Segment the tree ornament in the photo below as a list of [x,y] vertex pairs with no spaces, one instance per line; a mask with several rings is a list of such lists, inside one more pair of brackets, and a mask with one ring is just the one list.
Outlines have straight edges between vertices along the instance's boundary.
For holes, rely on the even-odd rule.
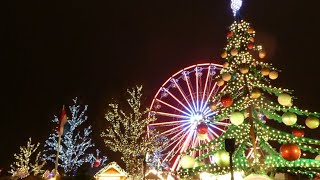
[[317,155],[315,158],[315,160],[320,161],[320,155]]
[[99,157],[95,159],[97,160],[94,161],[93,167],[99,167],[101,162],[101,159]]
[[261,72],[263,76],[268,76],[270,72],[271,71],[267,68],[262,68]]
[[251,38],[250,36],[249,41],[253,43],[254,42],[254,38],[252,36]]
[[238,50],[236,49],[232,49],[230,52],[231,55],[233,56],[237,56],[238,54]]
[[199,140],[206,140],[208,138],[208,134],[201,134],[197,133],[197,136]]
[[282,120],[285,125],[290,126],[294,125],[297,121],[297,115],[291,112],[285,112],[282,116]]
[[260,97],[261,95],[261,93],[259,89],[255,88],[254,88],[251,93],[250,97],[256,99]]
[[215,111],[217,108],[217,104],[213,102],[212,101],[209,105],[209,108],[213,111]]
[[252,34],[253,32],[254,34],[254,29],[253,28],[249,28],[248,31],[248,33]]
[[230,160],[229,153],[225,150],[218,150],[214,155],[215,158],[215,162],[218,166],[222,167],[226,167],[230,165]]
[[227,37],[231,37],[233,34],[232,30],[231,32],[230,30],[227,34]]
[[287,143],[289,144],[283,144],[280,148],[280,153],[283,158],[288,161],[294,161],[300,158],[301,154],[301,150],[300,150],[299,146],[298,146],[295,144]]
[[259,58],[263,59],[264,58],[266,57],[266,51],[262,50],[260,50],[259,53]]
[[223,68],[225,68],[229,67],[229,63],[227,62],[226,61],[223,65]]
[[227,95],[222,96],[220,101],[221,103],[224,107],[228,107],[232,105],[233,101],[232,96],[227,94]]
[[284,106],[288,106],[290,105],[292,101],[292,97],[288,94],[287,93],[283,93],[279,95],[277,99],[278,99],[279,104],[283,105]]
[[243,123],[245,117],[244,117],[243,113],[239,112],[233,112],[232,114],[231,112],[230,119],[231,123],[237,126]]
[[221,76],[224,81],[227,81],[231,80],[231,74],[229,73],[223,73]]
[[200,161],[197,160],[194,165],[194,168],[201,166],[204,166],[206,164],[204,162]]
[[223,79],[219,78],[217,80],[217,86],[223,86],[225,82],[224,81]]
[[304,131],[301,129],[293,129],[292,132],[293,135],[300,137],[304,137]]
[[276,71],[271,71],[269,74],[269,78],[273,80],[277,79],[278,77],[278,72]]
[[188,155],[184,155],[181,157],[180,164],[183,169],[193,168],[195,164],[195,160],[192,156]]
[[315,129],[319,127],[319,119],[313,116],[309,116],[309,118],[308,116],[305,122],[306,126],[311,129]]
[[227,55],[228,55],[226,51],[225,51],[221,54],[221,58],[223,58],[223,59],[227,57]]
[[203,122],[201,122],[197,127],[197,132],[200,134],[207,134],[208,132],[208,126]]
[[240,72],[243,74],[245,74],[249,72],[249,65],[245,64],[242,64],[238,67],[240,68]]
[[254,48],[254,44],[252,43],[250,43],[247,45],[248,49],[253,49]]

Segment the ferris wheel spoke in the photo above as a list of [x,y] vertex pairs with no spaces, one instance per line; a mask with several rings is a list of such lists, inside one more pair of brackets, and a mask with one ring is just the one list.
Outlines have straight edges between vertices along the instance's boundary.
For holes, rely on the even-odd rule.
[[180,121],[172,121],[157,123],[150,123],[149,126],[165,126],[178,124],[183,123],[187,123],[191,121],[187,120],[182,120]]
[[214,125],[210,124],[209,125],[209,126],[215,129],[219,130],[224,133],[225,133],[225,130],[218,127]]
[[[160,133],[160,135],[163,135],[170,132],[180,128],[183,127],[184,124],[182,124],[178,126],[173,128],[174,129],[170,129],[164,132]],[[190,125],[188,126],[186,127],[188,127],[192,126]],[[181,133],[183,132],[182,130]]]
[[[184,139],[186,135],[187,136],[191,130],[191,129],[190,127],[187,131],[187,133],[183,134],[178,142],[176,142],[176,144],[172,149],[167,155],[164,159],[164,161],[171,156],[171,159],[170,160],[175,156],[182,147],[183,146],[178,147]],[[170,147],[169,145],[168,147]],[[176,149],[177,147],[177,151]],[[175,152],[177,153],[174,153]]]
[[194,109],[196,109],[196,106],[195,103],[196,105],[193,95],[194,94],[192,90],[189,82],[189,78],[185,75],[185,81],[188,87],[188,88],[192,102]]
[[209,66],[208,69],[206,79],[204,86],[204,88],[201,101],[200,110],[202,110],[204,105],[205,104],[203,100],[205,99],[206,92],[208,84],[209,80],[208,82],[209,78],[211,69],[209,68],[212,66]]
[[[155,113],[158,115],[159,115],[163,116],[176,118],[185,119],[190,119],[190,117],[189,116],[185,116],[177,114],[168,113],[166,112],[161,112],[159,111]],[[186,122],[189,120],[185,120]]]
[[198,67],[197,65],[195,74],[196,80],[196,110],[199,111],[199,77],[201,77],[199,73],[198,72]]
[[216,121],[218,122],[213,123],[217,125],[228,126],[231,124],[229,123],[224,122]]
[[[206,99],[205,104],[207,104],[209,100],[209,99],[211,96],[216,87],[217,82],[215,82],[212,89],[211,90],[209,94]],[[204,108],[207,106],[202,107]],[[203,109],[200,110],[203,111]]]
[[214,139],[219,137],[219,135],[210,128],[207,129],[216,137]]
[[208,111],[211,113],[208,114],[207,112],[206,115],[207,116],[209,117],[214,115],[218,112],[212,112]]
[[[190,145],[190,141],[192,136],[193,136],[194,131],[186,134],[188,134],[188,135],[181,148],[180,149],[180,154],[184,151],[185,151],[187,147],[190,147],[187,145]],[[178,159],[177,158],[173,164],[173,168],[177,168],[175,167],[179,164],[176,163],[180,163],[180,160]],[[189,131],[193,129],[192,126],[189,130]],[[195,126],[194,124],[193,126]]]
[[191,111],[193,110],[191,110],[187,107],[175,96],[167,89],[164,90],[174,99],[188,111],[189,111],[190,114],[194,113]]
[[167,106],[180,112],[186,115],[191,116],[191,114],[189,114],[186,112],[179,109],[178,108],[171,105],[159,99],[156,99],[157,101]]
[[189,101],[186,96],[186,95],[182,89],[181,88],[179,84],[178,85],[176,81],[174,81],[174,82],[180,93],[183,97],[186,102],[193,113],[194,115],[195,113],[192,106],[191,105]]

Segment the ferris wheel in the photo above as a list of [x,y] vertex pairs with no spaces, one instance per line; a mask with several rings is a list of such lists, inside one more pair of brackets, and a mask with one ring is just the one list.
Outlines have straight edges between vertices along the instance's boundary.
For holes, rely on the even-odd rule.
[[[208,104],[211,97],[224,90],[225,86],[218,86],[215,78],[219,73],[222,68],[222,65],[211,63],[205,63],[203,64],[198,64],[187,67],[179,71],[166,80],[156,93],[150,107],[151,112],[155,115],[157,119],[148,125],[148,129],[155,129],[160,132],[160,134],[168,138],[169,142],[163,147],[162,152],[163,156],[162,161],[169,163],[170,170],[174,171],[180,169],[180,154],[190,148],[195,147],[208,142],[220,136],[230,124],[228,120],[221,121],[213,123],[208,123],[210,118],[215,114],[214,108],[210,108]],[[195,151],[191,155],[196,156],[201,155],[205,151]]]

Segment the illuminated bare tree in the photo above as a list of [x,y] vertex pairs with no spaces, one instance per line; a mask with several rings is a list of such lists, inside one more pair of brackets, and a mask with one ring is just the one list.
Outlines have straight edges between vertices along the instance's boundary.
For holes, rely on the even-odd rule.
[[35,176],[44,172],[42,169],[46,162],[44,161],[40,163],[39,158],[41,154],[39,151],[35,158],[34,164],[30,163],[33,154],[35,153],[38,148],[40,144],[40,143],[35,144],[31,144],[31,139],[30,137],[28,143],[27,141],[27,146],[20,146],[20,153],[18,154],[14,154],[14,157],[17,161],[10,165],[11,169],[8,173],[11,173],[13,178],[16,179],[21,178],[21,179],[26,177],[30,175],[32,172],[34,176]]
[[135,88],[129,89],[127,91],[129,95],[127,102],[130,107],[125,110],[119,108],[119,104],[115,103],[109,104],[109,109],[105,116],[106,120],[110,123],[108,128],[100,134],[104,139],[105,145],[113,151],[122,153],[122,159],[126,165],[126,170],[133,178],[137,178],[141,177],[142,173],[143,161],[145,160],[145,156],[147,152],[153,152],[160,148],[166,141],[165,137],[161,139],[157,131],[151,130],[149,132],[149,137],[147,137],[146,127],[150,122],[155,120],[155,117],[152,115],[148,116],[149,109],[142,109],[141,104],[142,90],[142,86],[136,86]]

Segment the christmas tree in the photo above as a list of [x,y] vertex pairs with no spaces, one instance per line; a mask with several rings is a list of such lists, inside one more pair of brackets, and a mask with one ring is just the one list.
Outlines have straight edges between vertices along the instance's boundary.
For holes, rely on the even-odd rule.
[[[212,123],[223,120],[229,119],[231,123],[227,130],[224,134],[210,142],[186,151],[183,156],[180,163],[183,169],[179,173],[182,178],[193,178],[203,172],[211,173],[216,175],[227,174],[233,171],[238,171],[243,172],[245,177],[254,174],[263,175],[267,177],[273,177],[275,172],[287,172],[312,176],[320,174],[320,159],[318,155],[315,159],[310,159],[301,157],[302,153],[306,152],[315,156],[320,153],[320,140],[308,138],[304,137],[303,129],[305,126],[297,119],[305,119],[305,124],[307,128],[314,129],[318,128],[320,114],[315,112],[310,112],[294,106],[292,91],[287,89],[273,87],[270,83],[278,77],[279,70],[274,67],[270,64],[262,61],[267,55],[264,49],[260,46],[255,44],[255,32],[248,22],[239,19],[238,12],[241,6],[242,2],[233,0],[231,5],[234,12],[236,21],[230,26],[230,30],[227,34],[227,44],[221,56],[224,61],[224,67],[217,78],[217,86],[226,86],[224,90],[212,98],[209,106],[217,113],[209,119],[205,120],[206,123]],[[194,165],[198,161],[203,162],[210,157],[213,157],[214,161],[203,165]],[[278,128],[285,125],[293,129],[291,134]],[[194,159],[191,155],[198,151],[206,152]],[[233,150],[232,144],[227,144],[230,140],[234,140],[235,144]],[[277,150],[273,143],[275,142],[280,146],[280,150]],[[271,126],[268,124],[277,124],[281,124]],[[230,164],[230,155],[232,160]]]
[[[100,150],[96,150],[96,155],[90,153],[95,145],[90,137],[92,131],[91,126],[84,128],[80,127],[88,118],[86,115],[87,108],[87,104],[83,107],[79,105],[76,97],[73,101],[73,105],[69,107],[71,118],[68,118],[61,139],[61,146],[60,144],[58,166],[64,169],[64,173],[72,175],[77,172],[78,168],[85,163],[89,163],[93,166],[96,167],[104,164],[107,159],[105,156],[99,157]],[[54,133],[50,134],[49,139],[45,143],[45,149],[44,153],[43,158],[56,164],[56,154],[58,147],[58,142],[59,134],[55,131]],[[56,115],[52,121],[57,124],[59,124],[59,119]]]

